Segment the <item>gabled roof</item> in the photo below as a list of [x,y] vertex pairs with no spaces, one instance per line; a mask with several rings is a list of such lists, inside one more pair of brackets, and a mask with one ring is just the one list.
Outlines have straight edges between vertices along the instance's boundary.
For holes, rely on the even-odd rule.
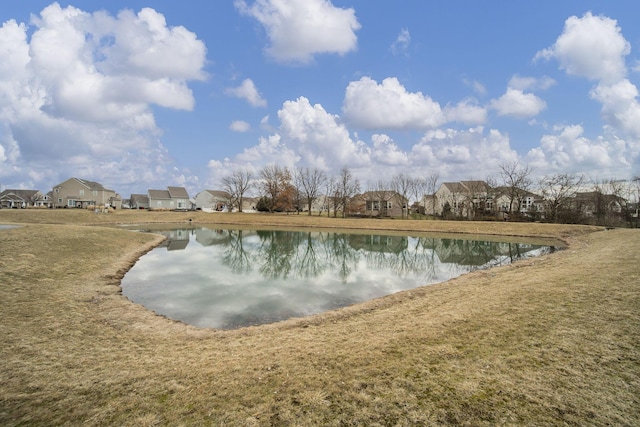
[[142,202],[143,203],[148,203],[149,201],[149,199],[147,195],[141,194],[131,194],[130,199],[132,203],[134,202],[138,203]]
[[171,196],[168,190],[159,190],[149,189],[148,191],[148,195],[149,199],[167,199],[167,200],[171,199]]
[[7,189],[0,193],[0,198],[15,200],[17,199],[25,201],[33,201],[34,197],[40,192],[37,190],[27,190],[11,189]]
[[170,198],[178,198],[189,199],[189,196],[187,190],[183,187],[178,187],[170,186],[166,188],[168,188],[168,192],[170,196]]
[[74,177],[73,177],[62,183],[57,185],[56,187],[60,187],[61,186],[68,181],[73,180],[77,181],[88,189],[94,191],[114,191],[105,187],[101,184],[97,182],[87,180]]
[[231,196],[228,192],[219,190],[203,190],[208,193],[212,196],[224,199],[227,199],[231,197]]

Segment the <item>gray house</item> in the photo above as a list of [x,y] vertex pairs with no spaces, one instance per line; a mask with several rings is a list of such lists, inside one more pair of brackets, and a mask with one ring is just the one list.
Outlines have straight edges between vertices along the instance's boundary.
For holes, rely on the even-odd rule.
[[195,196],[195,208],[207,211],[224,211],[228,209],[231,199],[231,195],[225,191],[211,190],[203,190]]
[[39,206],[48,206],[47,197],[37,190],[6,189],[0,193],[0,208],[25,208]]
[[142,194],[131,194],[129,202],[129,205],[130,209],[149,209],[149,199],[148,195]]
[[170,186],[165,190],[158,190],[148,189],[148,197],[149,209],[154,210],[187,210],[191,208],[191,204],[187,190],[183,187],[174,187]]

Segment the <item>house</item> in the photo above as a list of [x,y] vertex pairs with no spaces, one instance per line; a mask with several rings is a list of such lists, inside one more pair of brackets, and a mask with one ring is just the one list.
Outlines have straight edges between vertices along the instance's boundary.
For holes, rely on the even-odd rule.
[[29,190],[7,189],[0,193],[0,208],[24,208],[33,207],[48,206],[47,196],[42,194],[39,190]]
[[603,194],[602,192],[595,190],[597,191],[581,192],[576,193],[572,201],[573,208],[582,215],[587,218],[603,216],[608,214],[621,215],[623,208],[626,204],[625,200],[618,196],[610,194]]
[[227,191],[209,190],[203,190],[196,195],[194,200],[196,209],[208,211],[227,211],[231,200],[231,196]]
[[386,217],[401,217],[407,212],[408,206],[408,200],[398,193],[390,190],[373,190],[354,196],[350,203],[350,213],[358,215]]
[[149,199],[148,195],[144,194],[134,194],[132,193],[129,200],[129,205],[130,209],[149,209]]
[[56,208],[69,208],[74,207],[79,208],[112,206],[114,208],[121,208],[121,198],[115,191],[105,188],[102,184],[95,182],[73,177],[53,187],[53,206]]
[[[545,209],[545,200],[540,196],[527,190],[519,189],[513,190],[507,187],[496,187],[493,191],[495,197],[494,202],[494,206],[497,213],[508,214],[518,213],[525,216],[535,217],[536,216],[543,216]],[[513,201],[510,199],[514,197]]]
[[147,194],[149,201],[149,209],[187,210],[191,208],[191,204],[187,190],[183,187],[168,186],[166,190],[159,190],[149,189]]
[[442,183],[434,195],[436,200],[434,212],[438,215],[451,215],[461,217],[472,217],[479,213],[493,212],[494,208],[494,201],[490,186],[484,181],[461,181],[457,182],[446,182]]

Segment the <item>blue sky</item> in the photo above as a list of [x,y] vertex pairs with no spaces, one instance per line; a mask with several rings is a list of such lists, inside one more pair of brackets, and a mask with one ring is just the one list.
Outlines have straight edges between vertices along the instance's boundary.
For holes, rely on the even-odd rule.
[[558,173],[584,173],[591,179],[628,178],[640,174],[639,28],[640,5],[633,1],[441,2],[414,0],[391,2],[364,0],[247,0],[188,3],[171,1],[77,1],[71,2],[26,1],[4,4],[0,11],[0,188],[30,188],[46,190],[72,176],[97,181],[125,196],[171,185],[184,185],[192,195],[203,189],[217,189],[222,176],[238,168],[257,171],[271,162],[291,168],[318,167],[331,175],[348,166],[364,186],[400,173],[422,178],[437,172],[443,181],[497,177],[501,165],[516,161],[531,168],[535,177]]

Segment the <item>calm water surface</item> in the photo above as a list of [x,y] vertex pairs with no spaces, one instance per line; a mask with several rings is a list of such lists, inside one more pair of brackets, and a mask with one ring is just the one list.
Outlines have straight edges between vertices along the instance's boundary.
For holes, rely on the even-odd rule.
[[302,231],[250,230],[197,228],[162,231],[168,238],[162,245],[143,256],[122,279],[122,293],[131,300],[167,317],[200,327],[231,329],[315,314],[420,286],[444,281],[471,271],[510,263],[519,259],[537,256],[554,250],[553,246],[441,238],[340,233],[324,231]]

